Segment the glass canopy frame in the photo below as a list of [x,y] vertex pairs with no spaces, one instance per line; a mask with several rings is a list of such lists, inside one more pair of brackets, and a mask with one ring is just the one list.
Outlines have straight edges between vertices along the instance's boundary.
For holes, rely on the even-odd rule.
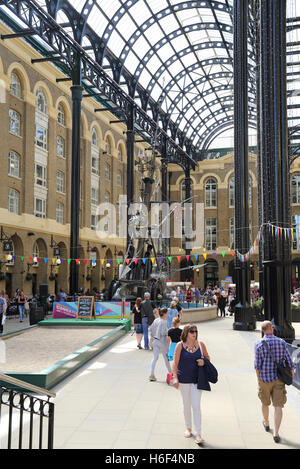
[[[234,126],[233,67],[233,0],[212,0],[190,1],[166,0],[66,0],[36,0],[35,2],[61,26],[68,35],[72,37],[139,106],[154,118],[158,103],[165,116],[161,126],[170,129],[179,129],[199,152],[203,152],[219,137]],[[300,2],[296,0],[287,0],[287,14],[288,18],[287,37],[288,118],[291,143],[295,149],[300,143],[300,37]],[[249,101],[249,126],[256,130],[256,79],[255,28],[257,1],[251,0],[249,11],[249,43],[248,52],[249,74],[248,79]],[[34,38],[39,42],[43,38]]]

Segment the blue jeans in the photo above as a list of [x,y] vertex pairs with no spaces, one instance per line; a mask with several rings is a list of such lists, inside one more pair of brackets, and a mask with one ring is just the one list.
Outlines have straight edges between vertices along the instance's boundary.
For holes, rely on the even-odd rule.
[[142,323],[144,339],[144,348],[147,349],[149,348],[148,335],[148,317],[142,317]]
[[19,313],[20,317],[20,321],[23,321],[23,318],[25,309],[24,305],[18,305]]

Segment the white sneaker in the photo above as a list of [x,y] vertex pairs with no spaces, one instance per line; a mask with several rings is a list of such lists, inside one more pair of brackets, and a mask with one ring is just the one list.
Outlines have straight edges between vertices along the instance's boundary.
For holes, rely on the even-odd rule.
[[156,377],[154,375],[150,375],[149,377],[149,381],[157,381]]

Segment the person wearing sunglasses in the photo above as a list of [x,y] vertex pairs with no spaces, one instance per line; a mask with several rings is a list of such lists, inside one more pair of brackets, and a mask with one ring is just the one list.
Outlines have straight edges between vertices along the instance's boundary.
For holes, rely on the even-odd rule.
[[195,433],[195,440],[198,445],[202,445],[204,441],[201,436],[201,409],[200,407],[202,391],[197,388],[198,376],[198,366],[204,366],[204,361],[201,357],[203,356],[208,359],[210,359],[206,348],[204,342],[198,342],[198,331],[195,325],[189,324],[184,326],[181,336],[181,341],[176,345],[173,362],[173,386],[181,391],[186,429],[184,435],[187,439],[192,436],[192,412],[193,414]]

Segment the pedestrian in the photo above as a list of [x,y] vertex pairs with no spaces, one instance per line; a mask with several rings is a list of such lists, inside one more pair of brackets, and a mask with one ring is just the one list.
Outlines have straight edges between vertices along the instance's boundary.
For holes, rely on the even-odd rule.
[[142,301],[142,298],[138,297],[132,310],[132,324],[134,328],[136,333],[137,347],[138,349],[142,349],[141,342],[143,336],[142,319],[141,314],[140,305]]
[[218,295],[217,293],[217,304],[218,308],[220,311],[220,315],[221,317],[225,317],[225,308],[227,303],[227,299],[224,295],[223,293],[219,293]]
[[209,356],[206,348],[204,342],[198,342],[198,333],[197,328],[194,324],[189,324],[184,326],[181,337],[181,341],[176,345],[172,369],[173,373],[173,384],[176,389],[180,389],[182,395],[184,416],[186,429],[184,435],[187,439],[192,436],[192,411],[193,415],[196,435],[195,440],[198,445],[202,445],[204,441],[201,436],[201,410],[200,406],[202,391],[197,388],[198,376],[198,366],[204,366],[204,361],[201,357],[203,356],[209,360]]
[[179,313],[176,307],[176,302],[174,301],[172,301],[169,308],[168,309],[167,326],[169,330],[172,326],[172,322],[174,317],[178,317],[179,315]]
[[192,302],[193,293],[191,288],[189,287],[186,294],[186,300],[188,304]]
[[0,331],[1,335],[3,332],[3,328],[6,318],[7,303],[5,297],[5,292],[3,291],[1,291],[0,302]]
[[151,369],[149,379],[151,381],[156,381],[155,373],[155,368],[158,358],[160,354],[162,355],[168,372],[167,377],[167,381],[169,385],[172,378],[172,373],[169,361],[168,362],[167,345],[167,339],[168,331],[167,324],[168,308],[161,308],[159,311],[159,317],[155,319],[153,323],[150,328],[151,335],[153,339],[152,343],[153,351],[153,359],[151,365]]
[[23,322],[24,313],[25,311],[25,303],[26,299],[23,291],[21,289],[20,292],[18,296],[18,302],[19,318],[20,322]]
[[177,311],[178,311],[180,317],[182,320],[182,307],[179,301],[179,298],[177,297],[175,297],[173,301],[175,302]]
[[174,352],[176,345],[180,341],[182,330],[180,327],[181,323],[181,320],[179,316],[178,316],[174,318],[173,317],[172,324],[173,327],[168,330],[168,335],[167,344],[169,362],[173,360]]
[[66,302],[67,296],[66,292],[61,288],[60,287],[60,291],[58,297],[58,301],[61,302]]
[[153,308],[150,299],[150,293],[145,291],[144,296],[144,300],[141,302],[140,307],[142,321],[142,325],[144,340],[144,348],[145,350],[149,350],[148,328],[152,323],[154,319]]
[[[276,443],[280,443],[279,430],[282,419],[284,404],[287,402],[285,385],[282,381],[278,379],[276,365],[267,349],[268,347],[276,362],[280,362],[284,357],[287,361],[289,366],[294,377],[294,366],[286,342],[282,339],[274,335],[274,327],[271,321],[264,321],[261,325],[261,329],[264,336],[255,346],[255,355],[254,368],[255,366],[258,382],[258,395],[262,405],[263,425],[267,433],[270,429],[269,422],[269,407],[272,401],[274,408],[274,429],[273,438]],[[267,345],[267,347],[264,345],[264,341]]]

